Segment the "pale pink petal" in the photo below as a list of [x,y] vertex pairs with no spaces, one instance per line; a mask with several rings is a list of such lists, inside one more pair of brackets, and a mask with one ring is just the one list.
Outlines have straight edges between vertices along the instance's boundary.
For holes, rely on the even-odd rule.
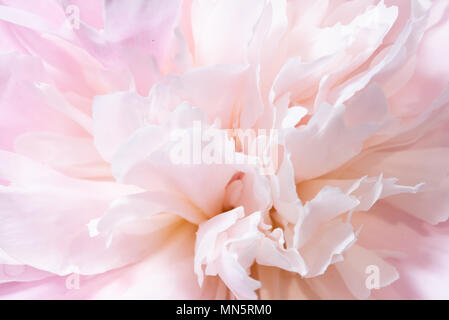
[[[105,250],[105,239],[94,240],[89,237],[87,226],[90,220],[96,218],[107,209],[109,202],[121,195],[135,192],[134,188],[103,182],[91,182],[69,178],[20,156],[9,153],[2,152],[1,156],[3,164],[0,175],[12,184],[8,187],[1,186],[2,244],[2,249],[13,258],[22,263],[40,269],[63,275],[71,272],[90,273],[96,273],[122,266],[129,257],[137,258],[141,252],[129,251],[129,245],[137,241],[142,241],[142,237],[125,237],[121,245],[109,250]],[[91,263],[92,259],[97,259],[103,263]],[[49,232],[48,228],[49,224],[56,226]],[[73,215],[74,219],[67,219],[67,215]],[[31,240],[34,244],[31,248],[28,244]],[[35,251],[36,246],[41,249]],[[51,184],[59,186],[55,188]]]
[[[286,135],[286,146],[291,152],[291,157],[295,172],[295,177],[297,183],[307,179],[314,178],[337,168],[356,155],[362,150],[363,142],[374,134],[380,127],[383,122],[378,120],[387,112],[382,108],[377,109],[377,115],[368,119],[363,119],[363,122],[352,127],[346,118],[346,112],[351,113],[351,108],[348,112],[343,104],[334,108],[324,103],[313,116],[309,123],[296,129],[290,129]],[[303,150],[308,150],[303,154]],[[369,104],[363,106],[369,107]]]
[[[247,58],[248,44],[252,38],[254,28],[256,25],[264,7],[264,3],[256,0],[251,0],[243,2],[236,0],[221,0],[213,2],[201,0],[193,1],[191,12],[193,38],[195,43],[195,57],[194,61],[199,65],[224,64],[244,64]],[[230,52],[228,48],[234,48]]]
[[65,136],[47,132],[35,132],[31,133],[26,133],[16,138],[14,145],[15,152],[31,158],[49,166],[67,175],[78,178],[95,179],[108,179],[111,175],[110,170],[95,148],[91,139],[86,138]]
[[131,135],[135,131],[144,125],[149,106],[148,101],[136,94],[131,92],[121,92],[108,95],[96,96],[93,102],[93,134],[96,147],[105,160],[111,161],[115,153],[118,149]]

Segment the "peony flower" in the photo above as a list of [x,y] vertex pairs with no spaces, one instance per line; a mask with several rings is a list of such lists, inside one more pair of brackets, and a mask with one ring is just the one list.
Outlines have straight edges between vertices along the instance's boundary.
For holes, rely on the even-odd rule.
[[1,0],[0,13],[0,297],[4,299],[396,299],[448,298],[447,252],[449,207],[449,89],[448,0],[333,0],[329,1],[271,0],[234,0],[38,1]]

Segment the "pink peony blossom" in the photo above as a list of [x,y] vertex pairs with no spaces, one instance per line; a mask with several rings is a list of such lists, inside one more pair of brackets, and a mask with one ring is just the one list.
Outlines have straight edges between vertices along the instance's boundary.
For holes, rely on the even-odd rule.
[[0,0],[0,299],[367,299],[448,299],[449,187],[449,5],[449,0],[318,0],[179,0],[91,1],[73,0],[49,1]]

